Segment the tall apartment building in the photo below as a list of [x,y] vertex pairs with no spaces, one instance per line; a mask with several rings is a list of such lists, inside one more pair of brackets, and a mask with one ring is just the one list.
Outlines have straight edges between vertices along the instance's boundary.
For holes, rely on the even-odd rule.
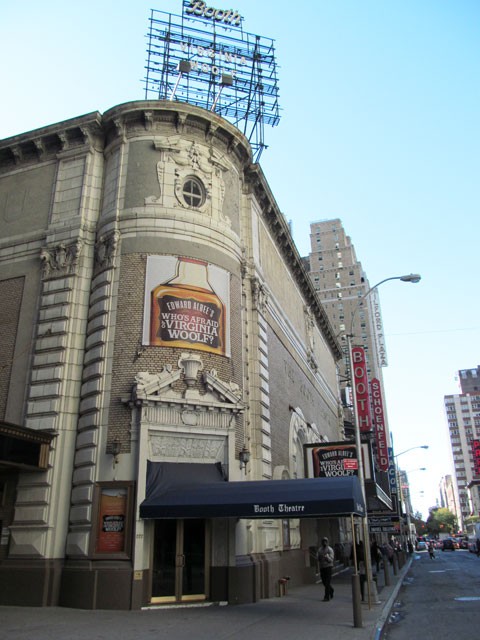
[[[346,233],[339,218],[313,222],[310,227],[311,252],[308,259],[308,265],[311,279],[342,349],[343,356],[338,365],[344,410],[344,432],[347,440],[354,437],[350,398],[347,391],[351,386],[350,379],[347,336],[352,335],[353,345],[365,347],[368,380],[378,379],[383,388],[382,365],[386,365],[386,357],[378,293],[377,289],[370,291],[370,285],[350,238]],[[375,465],[376,469],[370,479],[366,477],[366,483],[369,511],[391,509],[390,488],[386,471]],[[368,439],[373,460],[378,458],[377,445],[373,437]],[[388,433],[388,419],[385,411],[383,416],[387,435],[387,443],[390,439]]]
[[468,369],[459,371],[459,376],[462,393],[475,394],[480,394],[480,365],[475,369]]
[[357,258],[354,246],[343,227],[339,218],[313,222],[310,227],[311,252],[309,256],[309,268],[312,281],[326,311],[335,333],[338,337],[342,346],[344,356],[340,368],[341,380],[348,377],[347,334],[354,335],[354,343],[365,347],[369,378],[380,378],[379,351],[385,358],[385,350],[375,342],[376,330],[373,318],[378,317],[381,324],[379,309],[375,310],[374,305],[378,305],[378,298],[375,290],[366,299],[364,297],[370,286],[361,263]]
[[444,401],[446,416],[448,425],[461,520],[458,524],[463,528],[465,518],[474,515],[480,515],[480,459],[475,465],[475,451],[480,449],[480,366],[475,369],[459,370],[459,377],[461,394],[445,395]]

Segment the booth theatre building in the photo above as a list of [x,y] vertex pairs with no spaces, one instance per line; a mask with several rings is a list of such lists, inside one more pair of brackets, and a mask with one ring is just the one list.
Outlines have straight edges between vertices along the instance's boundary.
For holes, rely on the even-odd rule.
[[335,368],[341,352],[260,167],[252,162],[251,147],[237,128],[211,112],[181,102],[143,101],[120,105],[103,114],[91,113],[0,142],[0,294],[1,298],[0,447],[0,604],[134,609],[154,603],[210,600],[237,603],[277,595],[279,580],[287,574],[295,584],[314,579],[310,551],[322,534],[342,542],[344,515],[364,512],[356,478],[305,479],[304,449],[308,443],[342,440],[342,414]]

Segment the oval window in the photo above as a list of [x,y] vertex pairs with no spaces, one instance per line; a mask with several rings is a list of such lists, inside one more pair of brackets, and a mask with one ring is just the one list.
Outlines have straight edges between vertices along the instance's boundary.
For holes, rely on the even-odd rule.
[[197,208],[203,206],[205,199],[205,190],[203,185],[201,181],[195,177],[191,176],[184,181],[182,191],[182,195],[185,202],[188,206],[195,207]]

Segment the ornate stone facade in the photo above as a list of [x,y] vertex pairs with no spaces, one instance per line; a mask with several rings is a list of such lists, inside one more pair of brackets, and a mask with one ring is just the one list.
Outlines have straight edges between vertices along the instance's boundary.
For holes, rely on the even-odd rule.
[[[0,142],[0,218],[4,223],[0,249],[0,282],[14,326],[8,335],[9,381],[1,379],[3,420],[54,435],[46,471],[6,473],[9,514],[0,539],[0,585],[21,585],[13,590],[0,586],[0,603],[107,608],[137,608],[164,597],[158,580],[161,540],[170,526],[176,527],[177,541],[190,534],[182,519],[162,522],[140,518],[139,508],[147,494],[150,469],[199,470],[196,465],[219,466],[230,482],[302,477],[301,447],[305,442],[339,438],[341,424],[336,365],[341,351],[260,168],[252,163],[249,143],[233,125],[199,108],[175,102],[143,101],[120,105],[103,114],[93,113]],[[276,595],[276,575],[287,569],[298,582],[312,574],[303,558],[318,534],[315,522],[301,529],[299,521],[217,521],[203,523],[206,580],[199,598],[237,602]],[[205,280],[182,281],[179,273],[164,274],[182,261],[205,270]],[[163,347],[151,341],[153,313],[171,333]],[[214,333],[225,348],[207,351],[200,344]],[[178,573],[171,599],[189,597]],[[151,296],[161,286],[166,301]]]

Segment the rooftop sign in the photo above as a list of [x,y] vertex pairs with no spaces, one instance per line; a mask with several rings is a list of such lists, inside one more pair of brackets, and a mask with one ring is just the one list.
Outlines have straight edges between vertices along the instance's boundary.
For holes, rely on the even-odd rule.
[[214,21],[223,22],[232,26],[240,26],[242,18],[238,11],[230,9],[217,9],[213,7],[209,7],[205,2],[196,0],[187,0],[184,4],[184,13],[191,16],[200,17]]
[[149,24],[145,87],[145,99],[173,100],[193,104],[214,112],[233,123],[249,140],[257,160],[265,146],[263,136],[264,124],[277,125],[280,118],[279,111],[275,53],[273,40],[245,32],[242,28],[242,17],[237,10],[211,7],[204,2],[194,0],[183,0],[183,14],[179,16],[152,10]]

